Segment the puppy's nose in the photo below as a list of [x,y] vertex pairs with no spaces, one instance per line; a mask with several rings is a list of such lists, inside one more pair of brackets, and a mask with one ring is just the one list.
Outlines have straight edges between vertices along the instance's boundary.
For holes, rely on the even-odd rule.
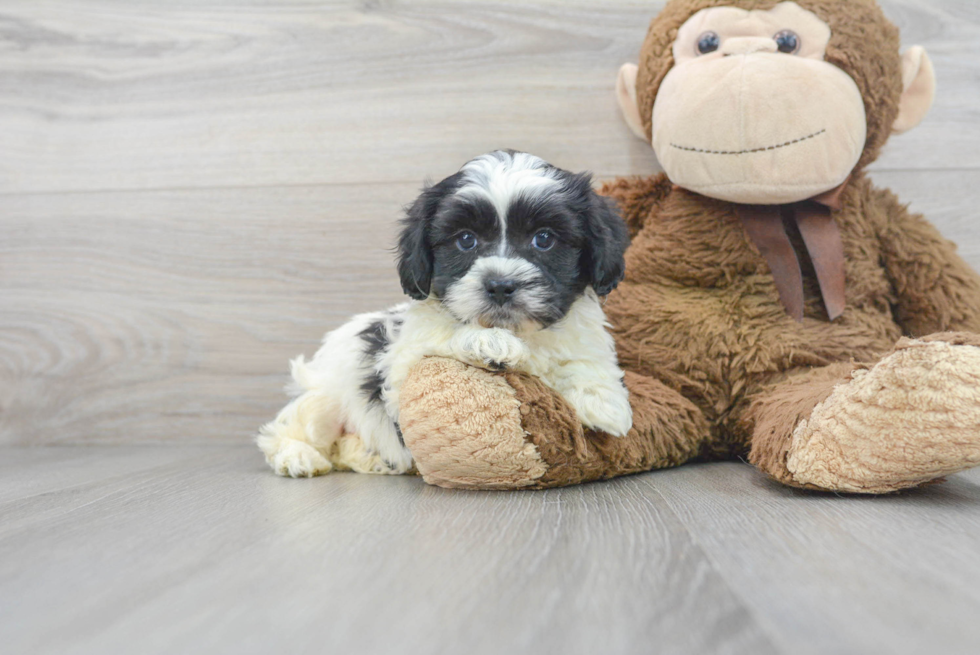
[[513,279],[506,279],[492,278],[485,281],[485,287],[490,298],[495,302],[502,305],[508,301],[516,290],[518,285]]

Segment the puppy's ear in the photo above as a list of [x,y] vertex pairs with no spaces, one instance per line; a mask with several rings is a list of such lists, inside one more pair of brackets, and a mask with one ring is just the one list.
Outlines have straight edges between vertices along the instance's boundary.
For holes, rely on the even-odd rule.
[[433,273],[433,256],[428,234],[431,223],[443,198],[453,192],[458,185],[459,173],[435,185],[426,186],[419,198],[406,210],[406,216],[402,221],[402,229],[399,239],[397,250],[398,269],[403,291],[413,299],[422,300],[428,297]]
[[591,188],[591,177],[586,175],[587,192],[589,196],[589,204],[585,216],[588,237],[587,252],[594,290],[600,296],[608,295],[619,283],[625,275],[625,262],[624,255],[629,243],[627,227],[613,200],[599,195]]

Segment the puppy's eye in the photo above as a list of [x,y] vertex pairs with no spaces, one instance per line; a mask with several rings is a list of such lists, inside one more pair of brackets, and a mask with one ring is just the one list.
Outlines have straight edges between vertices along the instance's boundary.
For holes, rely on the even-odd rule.
[[779,52],[787,54],[794,54],[800,50],[800,39],[796,33],[790,30],[783,30],[773,37],[777,45]]
[[716,33],[712,31],[703,33],[699,38],[697,46],[698,53],[702,55],[717,51],[720,46],[720,36]]
[[548,251],[553,247],[556,241],[556,238],[553,233],[547,230],[543,230],[535,234],[530,245],[536,249],[542,251]]
[[457,247],[462,251],[471,251],[476,247],[478,242],[476,236],[470,232],[464,232],[458,236],[456,242]]

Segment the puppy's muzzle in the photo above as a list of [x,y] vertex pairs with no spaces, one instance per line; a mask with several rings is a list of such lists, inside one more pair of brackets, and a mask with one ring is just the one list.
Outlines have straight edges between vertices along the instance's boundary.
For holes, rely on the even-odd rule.
[[488,296],[491,301],[498,305],[503,306],[512,299],[514,294],[520,286],[516,280],[503,278],[490,278],[485,281],[484,285]]

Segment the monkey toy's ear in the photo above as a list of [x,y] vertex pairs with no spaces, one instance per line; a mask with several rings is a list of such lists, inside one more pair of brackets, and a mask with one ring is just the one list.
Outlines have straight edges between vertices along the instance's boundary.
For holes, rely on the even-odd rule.
[[902,133],[916,127],[925,117],[933,103],[936,90],[936,81],[934,68],[928,55],[922,46],[914,46],[902,55],[903,92],[899,106],[899,114],[893,126],[893,132]]
[[649,142],[639,111],[636,95],[636,80],[638,72],[638,65],[630,63],[626,63],[620,68],[616,85],[616,95],[626,123],[634,134],[645,142]]
[[435,185],[427,185],[419,197],[406,211],[406,216],[401,222],[402,228],[397,247],[397,264],[403,291],[413,299],[424,300],[429,294],[433,271],[433,258],[429,235],[429,228],[443,198],[452,193],[455,188],[459,175],[457,174]]

